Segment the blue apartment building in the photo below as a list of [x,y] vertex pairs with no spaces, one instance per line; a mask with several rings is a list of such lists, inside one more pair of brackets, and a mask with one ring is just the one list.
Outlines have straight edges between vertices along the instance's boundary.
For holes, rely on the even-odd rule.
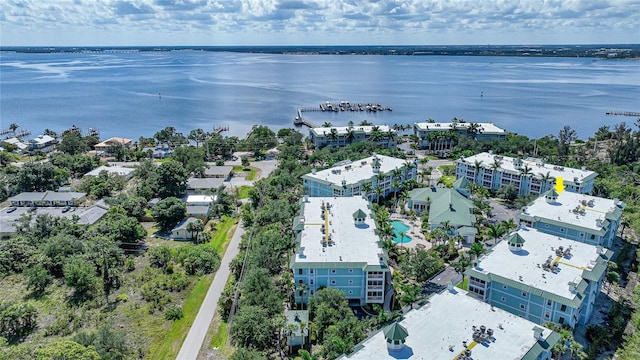
[[464,273],[469,276],[469,294],[496,307],[538,324],[550,322],[572,326],[586,324],[593,311],[595,300],[599,292],[606,273],[607,263],[613,252],[605,248],[555,236],[525,228],[510,234],[487,254],[480,258],[476,265]]
[[456,161],[456,175],[458,179],[464,177],[468,180],[482,186],[488,190],[495,191],[508,184],[513,184],[518,190],[519,195],[541,194],[553,188],[558,180],[562,181],[566,191],[584,194],[589,194],[593,191],[594,181],[598,173],[584,169],[578,169],[548,164],[544,160],[536,158],[522,159],[493,154],[489,152],[484,152],[468,157],[462,157]]
[[362,305],[375,303],[383,305],[387,288],[391,286],[391,276],[388,264],[388,257],[381,245],[376,228],[370,203],[362,197],[305,197],[301,202],[300,215],[294,219],[293,226],[297,241],[296,251],[291,260],[290,265],[295,280],[295,303],[305,303],[323,286],[342,290],[351,305]]
[[[302,176],[305,193],[312,197],[333,197],[366,196],[369,200],[377,199],[376,188],[382,188],[382,196],[386,196],[394,191],[393,182],[403,183],[401,182],[417,178],[417,165],[414,161],[374,154],[373,156],[356,161],[347,160],[339,163],[331,168],[319,171],[313,171]],[[368,185],[371,189],[367,190]]]
[[536,229],[545,233],[593,245],[599,245],[611,248],[621,222],[623,211],[625,207],[625,203],[616,199],[609,199],[564,191],[559,194],[553,189],[548,191],[525,207],[517,216],[520,225]]

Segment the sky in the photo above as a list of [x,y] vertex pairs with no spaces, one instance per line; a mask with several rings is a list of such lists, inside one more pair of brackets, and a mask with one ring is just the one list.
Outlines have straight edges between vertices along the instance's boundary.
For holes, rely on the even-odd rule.
[[640,0],[356,0],[0,0],[0,45],[5,46],[182,46],[317,45],[446,45],[557,44],[621,44],[638,43],[640,38]]

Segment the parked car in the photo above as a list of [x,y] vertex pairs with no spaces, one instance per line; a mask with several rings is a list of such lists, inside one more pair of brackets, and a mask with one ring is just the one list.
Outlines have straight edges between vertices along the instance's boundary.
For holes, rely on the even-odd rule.
[[6,212],[9,213],[10,213],[14,212],[17,208],[14,206],[12,206],[8,208]]
[[62,213],[66,213],[67,212],[72,208],[68,205],[64,206],[62,209]]

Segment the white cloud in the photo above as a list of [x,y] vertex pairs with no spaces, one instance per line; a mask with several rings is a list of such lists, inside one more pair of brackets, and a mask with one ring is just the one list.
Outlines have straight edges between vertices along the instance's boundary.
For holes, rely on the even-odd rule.
[[2,44],[7,45],[170,45],[190,44],[213,45],[254,44],[396,44],[454,43],[458,44],[489,43],[615,43],[636,42],[640,29],[640,0],[525,0],[515,2],[511,0],[387,0],[375,1],[335,0],[58,0],[5,0],[0,11],[2,22]]

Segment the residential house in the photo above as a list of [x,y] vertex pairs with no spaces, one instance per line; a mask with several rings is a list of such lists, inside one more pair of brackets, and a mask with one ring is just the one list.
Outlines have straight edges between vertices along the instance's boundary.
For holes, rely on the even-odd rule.
[[187,180],[186,191],[187,195],[205,195],[210,194],[222,186],[224,186],[224,179],[220,178],[198,178],[192,177]]
[[217,178],[226,180],[230,179],[233,175],[233,166],[210,166],[205,169],[204,173],[204,177],[209,178]]
[[[417,174],[416,162],[375,154],[373,156],[356,161],[347,160],[336,164],[331,168],[319,171],[313,171],[302,176],[304,186],[306,194],[313,197],[352,196],[366,195],[370,199],[377,199],[376,189],[381,189],[380,195],[386,196],[396,190],[394,183],[401,183],[408,180],[416,180]],[[366,191],[367,186],[372,189]]]
[[195,222],[200,220],[194,217],[189,217],[184,219],[174,227],[171,231],[171,238],[174,240],[181,240],[188,241],[192,240],[192,235],[196,235],[188,231],[188,225]]
[[345,146],[356,142],[365,141],[371,141],[380,145],[384,148],[395,148],[397,145],[397,134],[395,130],[386,125],[381,125],[377,126],[358,126],[336,127],[323,127],[311,128],[309,132],[310,139],[316,148],[320,148],[325,146],[338,147]]
[[50,152],[54,150],[57,143],[57,141],[55,138],[48,135],[40,135],[33,139],[29,140],[29,150],[33,152],[34,151],[39,151],[45,153]]
[[98,155],[107,155],[111,152],[114,147],[121,146],[128,148],[131,144],[132,140],[131,139],[116,137],[112,137],[108,139],[95,145],[94,148]]
[[92,170],[84,175],[86,177],[97,177],[100,173],[104,171],[108,174],[112,175],[111,174],[123,177],[125,180],[129,180],[134,176],[135,168],[124,167],[115,165],[111,166],[102,165],[97,168]]
[[85,198],[86,194],[78,192],[61,192],[47,191],[45,192],[24,192],[9,198],[9,200],[12,206],[26,207],[35,206],[41,206],[45,207],[56,206],[78,206]]
[[600,245],[611,248],[621,222],[622,214],[626,204],[616,199],[612,200],[594,196],[564,191],[559,194],[553,188],[532,202],[519,213],[517,217],[520,224],[550,234],[593,245]]
[[594,308],[594,304],[606,274],[607,264],[613,253],[605,248],[547,234],[534,229],[524,228],[512,233],[493,247],[491,251],[479,259],[476,266],[466,271],[469,278],[469,293],[492,305],[539,324],[550,322],[572,326],[587,324]]
[[0,211],[0,239],[9,238],[17,235],[17,227],[20,219],[26,216],[31,216],[31,221],[35,222],[38,215],[46,215],[54,217],[65,217],[71,219],[76,219],[78,224],[83,225],[90,225],[94,224],[104,217],[109,209],[100,206],[82,207],[72,207],[68,208],[51,206],[47,207],[38,207],[34,209],[24,206],[13,208],[5,208]]
[[489,152],[483,152],[467,158],[462,157],[456,161],[456,174],[458,178],[464,177],[468,180],[484,187],[489,190],[495,191],[508,184],[513,184],[520,195],[540,194],[549,190],[554,187],[557,181],[562,181],[565,190],[572,192],[590,194],[593,190],[594,180],[598,173],[589,170],[564,167],[545,163],[542,159],[532,158],[522,159],[493,154]]
[[390,286],[391,278],[387,255],[381,245],[380,239],[376,233],[376,227],[370,203],[362,197],[305,197],[300,203],[300,215],[294,219],[293,229],[296,236],[296,251],[291,260],[290,267],[293,271],[295,286],[295,302],[300,303],[307,303],[309,298],[322,287],[329,287],[342,290],[351,304],[362,305],[375,303],[380,304],[385,303],[386,287]]
[[14,145],[16,148],[15,152],[19,154],[23,154],[27,152],[29,148],[29,144],[24,142],[20,139],[16,137],[12,137],[12,138],[5,139],[0,142]]
[[208,219],[209,209],[211,204],[217,202],[217,195],[188,195],[185,201],[186,203],[186,212],[187,216],[193,217],[197,217],[203,219]]
[[559,333],[472,298],[463,289],[451,288],[431,297],[426,304],[405,314],[397,321],[379,330],[354,347],[352,354],[340,356],[339,360],[427,359],[432,360],[504,359],[545,360],[551,359],[553,347],[562,340]]

